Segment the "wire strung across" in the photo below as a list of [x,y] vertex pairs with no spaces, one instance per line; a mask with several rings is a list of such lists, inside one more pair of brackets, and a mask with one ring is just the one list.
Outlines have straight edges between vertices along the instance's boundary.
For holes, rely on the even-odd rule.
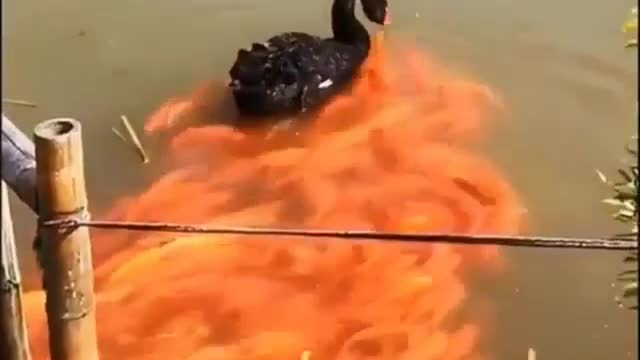
[[399,233],[368,231],[350,230],[283,229],[273,228],[237,227],[224,227],[220,226],[212,227],[197,225],[153,222],[134,222],[100,221],[69,219],[43,221],[40,226],[47,227],[57,227],[61,231],[71,231],[79,227],[84,227],[106,229],[117,229],[135,231],[144,231],[231,235],[276,236],[291,236],[313,238],[339,238],[353,240],[380,240],[421,243],[445,243],[471,245],[493,245],[517,247],[587,249],[597,250],[637,250],[637,234],[626,234],[612,237],[592,238],[551,237],[537,236],[519,236],[478,234],[414,233]]

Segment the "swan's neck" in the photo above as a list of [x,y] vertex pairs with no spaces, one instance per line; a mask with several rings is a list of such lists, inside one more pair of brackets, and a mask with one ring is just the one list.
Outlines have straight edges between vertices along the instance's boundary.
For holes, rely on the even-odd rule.
[[370,45],[370,40],[369,35],[365,27],[355,16],[355,0],[334,0],[332,8],[332,25],[333,35],[335,40],[355,45],[360,45],[364,46],[368,49]]

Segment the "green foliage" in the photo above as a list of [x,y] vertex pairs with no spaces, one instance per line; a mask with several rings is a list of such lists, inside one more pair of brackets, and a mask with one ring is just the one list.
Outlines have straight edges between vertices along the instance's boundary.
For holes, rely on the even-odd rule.
[[[616,210],[613,214],[614,219],[626,224],[630,224],[632,233],[637,233],[638,229],[638,209],[637,205],[638,187],[638,168],[637,163],[630,163],[627,167],[618,169],[618,174],[619,180],[615,181],[608,180],[605,175],[598,171],[598,175],[602,181],[610,186],[614,193],[612,197],[603,200],[604,203],[614,206]],[[631,146],[626,146],[627,153],[631,156],[631,160],[635,162],[638,152]],[[637,141],[637,137],[633,137],[633,140]]]
[[638,29],[638,19],[637,14],[638,10],[636,5],[631,11],[631,16],[625,22],[623,26],[623,32],[630,37],[627,41],[625,45],[627,47],[637,47],[638,43],[637,35]]
[[[638,236],[638,187],[639,183],[637,159],[638,155],[638,149],[627,145],[626,150],[632,161],[626,167],[618,169],[618,181],[611,181],[602,173],[598,171],[598,175],[602,181],[610,186],[613,192],[613,196],[602,201],[616,208],[613,214],[614,219],[630,227],[631,233],[624,234],[637,242]],[[621,305],[633,310],[638,310],[638,253],[635,251],[630,253],[624,258],[624,264],[629,267],[617,275],[617,280],[623,287],[622,295],[617,299]],[[623,24],[623,31],[629,38],[624,46],[637,48],[638,44],[637,36],[638,28],[637,6],[631,10],[631,17]],[[638,137],[634,136],[633,140],[637,144]]]
[[[636,162],[638,151],[631,146],[627,146],[627,152],[631,157],[632,163],[624,168],[618,169],[618,181],[611,181],[602,173],[598,171],[598,175],[602,181],[611,187],[613,194],[610,198],[604,199],[603,202],[614,207],[613,217],[618,221],[630,227],[631,232],[623,235],[632,239],[637,239],[638,231],[639,209],[637,204],[639,180],[638,171],[638,166]],[[634,310],[638,309],[638,256],[637,252],[630,252],[624,261],[629,268],[620,273],[617,278],[618,282],[623,285],[623,292],[619,300],[620,304]],[[633,137],[636,142],[638,137]]]

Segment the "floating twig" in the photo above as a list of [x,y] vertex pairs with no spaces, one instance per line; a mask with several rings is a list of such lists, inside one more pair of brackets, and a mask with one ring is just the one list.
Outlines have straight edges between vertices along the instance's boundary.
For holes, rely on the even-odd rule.
[[37,107],[37,104],[28,101],[16,99],[7,98],[3,98],[2,101],[4,103],[14,105],[29,107]]
[[125,137],[116,129],[112,127],[111,129],[114,134],[124,142],[126,143],[127,141]]
[[138,137],[130,123],[128,119],[125,115],[121,115],[121,119],[134,145],[138,151],[142,159],[145,164],[149,162],[149,158]]

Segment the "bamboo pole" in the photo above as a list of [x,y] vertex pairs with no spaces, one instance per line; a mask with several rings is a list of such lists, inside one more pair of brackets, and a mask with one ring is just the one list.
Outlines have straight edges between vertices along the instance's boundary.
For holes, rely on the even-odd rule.
[[2,114],[2,135],[1,140],[2,148],[2,178],[11,190],[27,205],[37,214],[36,179],[36,166],[34,146],[33,142],[21,131],[17,128],[9,118]]
[[[94,295],[94,283],[89,232],[88,228],[79,228],[62,231],[57,228],[42,228],[39,233],[43,242],[43,266],[49,336],[49,344],[51,360],[98,360]],[[81,127],[79,122],[72,119],[61,118],[45,121],[34,128],[34,138],[37,168],[37,189],[40,221],[81,218],[88,219],[87,202],[84,175]]]
[[31,360],[26,324],[22,306],[22,299],[21,280],[18,259],[16,253],[13,225],[10,211],[7,186],[3,180],[1,184],[2,218],[2,233],[0,247],[0,348],[0,354],[6,354],[6,360]]

